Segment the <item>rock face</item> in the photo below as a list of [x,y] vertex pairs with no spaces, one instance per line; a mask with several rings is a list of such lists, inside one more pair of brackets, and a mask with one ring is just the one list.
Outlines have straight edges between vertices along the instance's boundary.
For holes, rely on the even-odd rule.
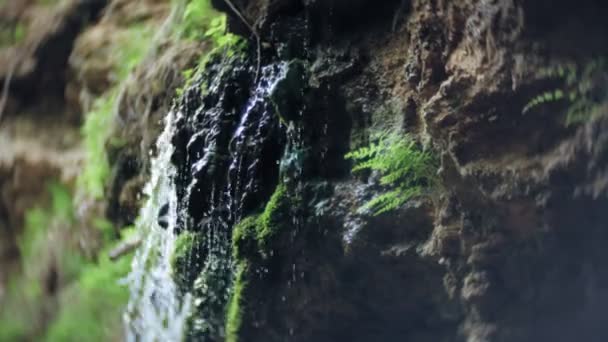
[[[523,109],[536,96],[561,84],[546,71],[564,64],[587,65],[594,56],[606,54],[606,30],[599,12],[607,5],[600,1],[537,1],[532,4],[515,1],[383,1],[242,1],[233,1],[239,16],[223,1],[214,1],[217,7],[229,13],[231,29],[249,37],[252,22],[260,39],[260,55],[253,41],[244,70],[241,62],[228,65],[233,75],[215,84],[199,104],[193,99],[182,103],[204,109],[188,119],[175,145],[184,153],[174,160],[177,166],[188,165],[182,194],[192,221],[189,229],[207,231],[210,207],[222,215],[232,207],[218,205],[226,185],[240,176],[230,173],[229,161],[236,151],[229,139],[246,119],[262,125],[264,116],[252,119],[234,108],[243,108],[243,90],[256,88],[250,77],[282,62],[294,67],[270,96],[278,114],[263,131],[273,145],[249,146],[248,161],[253,200],[244,202],[230,223],[245,222],[233,230],[233,257],[238,269],[225,333],[229,340],[256,341],[539,341],[606,340],[608,331],[603,323],[608,288],[604,246],[607,242],[606,217],[606,119],[603,114],[574,125],[563,124],[568,105],[558,100],[528,112]],[[353,176],[344,155],[351,149],[367,144],[376,132],[398,127],[434,150],[441,158],[441,187],[433,197],[411,201],[398,210],[377,217],[356,209],[380,192],[373,174],[363,178]],[[212,341],[224,338],[221,331]]]
[[[249,46],[210,56],[204,70],[173,103],[182,74],[206,48],[205,43],[163,42],[122,86],[112,136],[121,143],[106,145],[112,170],[102,205],[107,217],[120,226],[134,222],[150,162],[150,150],[160,130],[160,121],[172,106],[175,111],[172,163],[176,166],[177,230],[182,242],[172,264],[180,294],[194,295],[192,315],[185,332],[188,340],[199,341],[355,341],[478,342],[608,340],[608,327],[604,324],[608,300],[607,215],[608,163],[607,69],[598,61],[608,54],[608,34],[604,19],[608,3],[603,0],[381,0],[210,0],[216,8],[228,14],[228,29],[248,40]],[[8,1],[0,4],[0,23],[17,33],[16,17],[29,24],[23,41],[0,48],[0,81],[10,80],[10,91],[0,101],[0,270],[8,269],[18,257],[17,239],[25,210],[40,201],[44,179],[55,177],[71,185],[84,158],[79,144],[79,126],[94,99],[116,86],[118,62],[112,49],[130,24],[143,21],[159,26],[171,7],[165,0],[66,1],[52,10],[32,1]],[[391,187],[382,186],[378,172],[352,173],[353,162],[343,157],[350,151],[374,142],[378,134],[389,131],[408,136],[437,156],[439,185],[428,195],[415,198],[396,209],[380,215],[359,208]],[[167,212],[167,204],[159,210],[159,222]]]

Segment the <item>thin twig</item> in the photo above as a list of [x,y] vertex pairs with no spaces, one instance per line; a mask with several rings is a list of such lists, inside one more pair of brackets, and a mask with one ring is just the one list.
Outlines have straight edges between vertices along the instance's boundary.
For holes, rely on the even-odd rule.
[[257,83],[258,78],[261,65],[261,41],[259,35],[255,29],[248,21],[235,5],[233,4],[231,0],[223,0],[237,16],[247,27],[249,29],[256,39],[257,49],[257,61],[255,77],[254,83]]
[[109,258],[111,261],[115,261],[119,259],[123,256],[136,249],[141,245],[141,238],[135,238],[130,240],[122,242],[108,253]]
[[13,75],[15,70],[18,66],[20,58],[15,58],[13,60],[8,73],[4,80],[3,85],[2,95],[0,99],[0,123],[2,120],[3,114],[8,100],[9,90]]

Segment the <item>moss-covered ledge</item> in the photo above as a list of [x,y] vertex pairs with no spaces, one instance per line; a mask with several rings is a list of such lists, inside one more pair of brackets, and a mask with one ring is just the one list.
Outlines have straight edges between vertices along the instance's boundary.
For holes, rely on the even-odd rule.
[[185,292],[192,288],[195,280],[199,275],[202,269],[204,260],[204,255],[201,251],[204,240],[202,234],[191,232],[184,232],[177,237],[174,249],[170,259],[171,269],[173,278],[180,291]]
[[234,227],[232,238],[232,251],[236,269],[232,293],[227,309],[226,322],[226,342],[238,342],[241,335],[242,324],[248,309],[247,295],[250,289],[249,281],[255,274],[255,270],[261,267],[269,267],[271,260],[277,256],[276,249],[281,247],[281,236],[285,233],[291,231],[290,218],[297,203],[296,199],[290,194],[287,184],[281,182],[276,188],[262,213],[247,217]]

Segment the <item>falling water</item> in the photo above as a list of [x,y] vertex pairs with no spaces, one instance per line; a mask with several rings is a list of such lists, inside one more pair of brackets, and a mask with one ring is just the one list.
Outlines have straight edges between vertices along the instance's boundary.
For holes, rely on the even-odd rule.
[[[196,340],[207,340],[208,335],[223,336],[223,325],[224,315],[217,312],[222,312],[229,299],[233,274],[233,268],[230,238],[233,225],[241,219],[243,205],[248,196],[258,191],[255,183],[262,175],[258,174],[264,141],[271,130],[270,128],[277,119],[274,108],[268,97],[285,77],[287,68],[285,62],[262,67],[260,79],[239,116],[239,120],[231,128],[232,133],[226,147],[229,161],[226,172],[220,176],[220,180],[212,185],[209,194],[207,214],[200,222],[206,222],[202,228],[205,233],[205,239],[207,255],[203,268],[193,287],[194,301],[194,310],[197,314],[193,319],[190,333],[194,335]],[[193,163],[193,174],[210,168],[214,160],[206,157],[212,145],[214,151],[223,150],[222,145],[217,133],[221,128],[212,124],[206,134],[207,145],[202,148],[201,159]],[[186,198],[190,197],[197,188],[198,178],[193,175],[193,180],[187,191]],[[213,108],[204,113],[205,116],[214,116],[208,122],[221,122]],[[199,138],[196,133],[189,144]],[[219,197],[215,195],[217,189],[221,189]]]
[[[165,127],[157,142],[158,156],[152,160],[151,177],[144,189],[147,200],[141,211],[137,224],[138,233],[142,238],[142,244],[134,256],[131,273],[128,278],[130,289],[130,299],[125,316],[128,341],[181,341],[184,323],[189,312],[189,303],[187,299],[180,303],[175,284],[170,275],[170,256],[174,248],[176,237],[174,233],[177,220],[177,200],[174,181],[176,170],[170,161],[174,150],[171,140],[174,133],[174,113],[170,112],[165,119]],[[166,228],[161,227],[158,218],[159,208],[167,207],[165,218]]]
[[[233,198],[229,203],[233,221],[238,221],[242,212],[241,205],[245,200],[248,193],[255,191],[250,184],[240,184],[244,179],[247,183],[255,178],[255,172],[261,148],[260,141],[262,136],[275,116],[274,109],[268,98],[275,89],[279,82],[286,78],[287,64],[283,62],[276,64],[272,64],[262,69],[260,80],[254,94],[248,102],[232,140],[231,163],[229,170],[231,176],[229,180],[228,190],[229,196]],[[245,152],[254,157],[244,171]],[[252,113],[257,111],[262,113],[259,117],[253,117]]]
[[[216,317],[222,311],[229,299],[233,268],[231,257],[230,238],[232,227],[241,217],[243,202],[248,195],[257,191],[256,180],[264,176],[258,172],[263,145],[277,119],[274,108],[269,97],[280,82],[286,77],[287,66],[284,62],[263,67],[259,82],[236,119],[233,115],[229,126],[224,125],[230,114],[223,111],[219,103],[207,109],[203,103],[197,108],[184,107],[167,115],[164,129],[157,142],[158,154],[151,164],[151,178],[145,189],[147,200],[141,211],[137,226],[142,243],[134,258],[132,271],[128,278],[131,294],[125,318],[128,341],[182,341],[186,330],[198,340],[207,340],[210,335],[223,336],[223,315]],[[204,247],[199,250],[189,252],[186,268],[193,269],[197,267],[192,265],[193,253],[205,253],[201,271],[187,295],[180,292],[171,274],[172,270],[170,261],[178,233],[184,231],[203,233]],[[198,124],[189,130],[189,142],[184,146],[175,143],[175,138],[179,133],[178,122],[206,122],[205,126]],[[174,166],[172,159],[182,149],[187,149],[184,165]],[[219,161],[224,152],[229,159],[224,169]],[[226,143],[220,138],[227,129],[231,137]],[[222,79],[210,80],[211,88]]]

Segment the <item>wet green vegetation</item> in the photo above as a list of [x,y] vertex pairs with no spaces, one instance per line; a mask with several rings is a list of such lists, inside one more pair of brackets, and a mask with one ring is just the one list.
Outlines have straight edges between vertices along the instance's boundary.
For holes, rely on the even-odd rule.
[[431,190],[437,186],[438,182],[437,173],[438,167],[438,160],[431,151],[423,149],[413,138],[408,135],[394,132],[385,132],[376,137],[370,145],[359,148],[347,154],[345,158],[354,161],[353,172],[374,171],[380,174],[379,183],[388,190],[367,202],[361,209],[370,210],[377,215],[399,208],[410,199],[429,194]]

